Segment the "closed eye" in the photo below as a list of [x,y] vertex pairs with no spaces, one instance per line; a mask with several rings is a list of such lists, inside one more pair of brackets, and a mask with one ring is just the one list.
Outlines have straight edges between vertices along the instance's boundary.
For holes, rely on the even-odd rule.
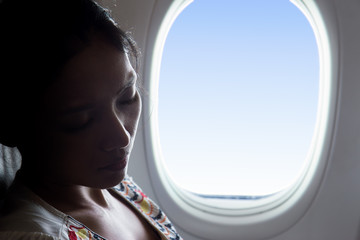
[[80,124],[73,125],[63,126],[63,131],[70,133],[74,133],[84,130],[92,124],[93,120],[94,119],[89,119],[89,120],[79,125]]
[[59,119],[59,128],[64,132],[70,133],[74,133],[78,132],[87,128],[93,123],[94,119],[94,113],[92,112],[82,112],[78,113],[70,114],[64,116]]
[[132,86],[125,89],[121,95],[122,96],[118,96],[118,98],[116,102],[117,108],[121,110],[122,106],[130,105],[137,102],[139,99],[139,94],[137,89],[135,85],[132,85]]

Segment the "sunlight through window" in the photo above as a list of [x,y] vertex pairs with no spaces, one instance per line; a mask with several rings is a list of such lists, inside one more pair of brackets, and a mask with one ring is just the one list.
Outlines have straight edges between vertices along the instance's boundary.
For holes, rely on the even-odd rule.
[[283,0],[270,1],[266,0],[195,0],[178,16],[167,37],[162,58],[159,88],[159,122],[161,149],[169,175],[179,187],[194,193],[209,196],[264,196],[283,190],[297,180],[306,164],[306,158],[313,136],[316,119],[319,85],[319,59],[315,36],[307,19],[291,2]]

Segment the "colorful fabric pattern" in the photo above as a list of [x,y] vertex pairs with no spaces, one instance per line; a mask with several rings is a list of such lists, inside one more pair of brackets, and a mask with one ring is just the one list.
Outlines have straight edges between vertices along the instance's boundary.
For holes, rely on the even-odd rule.
[[79,226],[70,225],[68,228],[68,234],[69,240],[105,240],[105,239],[99,236],[88,229],[84,226],[78,227]]
[[[127,177],[120,183],[120,185],[114,189],[117,193],[128,201],[135,209],[141,213],[144,217],[157,231],[161,239],[172,240],[183,240],[176,231],[174,227],[167,217],[153,201],[145,195],[139,187],[133,182],[131,178]],[[106,240],[92,231],[82,224],[69,216],[69,220],[67,225],[68,233],[69,240]]]
[[148,219],[150,223],[156,227],[160,233],[161,233],[169,240],[180,240],[182,239],[176,231],[173,225],[167,217],[155,203],[143,193],[141,189],[131,180],[133,179],[126,177],[120,185],[120,188],[114,188],[119,192]]

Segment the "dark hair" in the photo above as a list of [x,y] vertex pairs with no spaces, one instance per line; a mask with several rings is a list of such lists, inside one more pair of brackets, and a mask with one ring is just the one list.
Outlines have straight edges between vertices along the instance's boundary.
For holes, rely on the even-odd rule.
[[66,63],[74,56],[85,48],[91,42],[93,34],[100,34],[102,38],[123,52],[127,53],[135,59],[136,64],[133,68],[137,70],[137,61],[138,53],[135,43],[129,35],[120,29],[110,16],[109,11],[101,7],[92,0],[4,0],[0,5],[0,102],[1,106],[0,125],[0,142],[9,146],[17,146],[17,132],[22,131],[21,124],[31,118],[32,110],[45,90],[56,78]]

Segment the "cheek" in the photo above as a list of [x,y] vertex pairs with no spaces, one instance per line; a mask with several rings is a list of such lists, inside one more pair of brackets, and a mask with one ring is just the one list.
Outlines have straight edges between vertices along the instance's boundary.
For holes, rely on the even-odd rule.
[[138,125],[141,113],[142,107],[142,102],[140,96],[139,97],[139,101],[131,107],[127,114],[127,120],[126,124],[128,129],[132,129],[131,134],[135,136]]
[[74,136],[67,136],[64,134],[59,134],[55,140],[54,139],[53,150],[63,156],[72,156],[77,157],[86,155],[91,154],[90,152],[95,149],[94,135],[88,134],[81,134]]
[[64,183],[79,184],[85,184],[86,186],[89,177],[94,175],[98,163],[95,161],[101,159],[101,157],[97,151],[91,138],[75,137],[64,136],[63,134],[59,134],[54,136],[54,138],[49,146],[48,157],[43,167],[49,177]]
[[45,160],[50,168],[58,168],[58,170],[62,169],[63,170],[69,168],[78,168],[84,165],[88,164],[92,161],[93,151],[95,148],[93,141],[90,137],[70,136],[63,134],[52,134],[47,140],[44,149],[46,153],[44,155]]

